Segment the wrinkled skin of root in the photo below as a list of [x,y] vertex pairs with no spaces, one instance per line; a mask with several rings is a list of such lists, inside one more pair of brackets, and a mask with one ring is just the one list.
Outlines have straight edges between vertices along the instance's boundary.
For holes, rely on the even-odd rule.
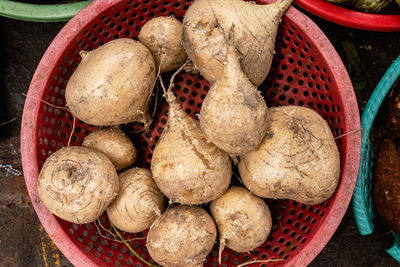
[[264,243],[270,232],[272,225],[272,218],[268,207],[265,203],[263,199],[254,195],[245,188],[240,186],[233,186],[219,198],[212,202],[210,208],[211,213],[217,225],[220,235],[220,242],[236,252],[248,252],[258,247]]
[[222,78],[213,84],[204,101],[200,113],[200,125],[202,130],[208,139],[217,146],[232,156],[242,155],[257,149],[265,134],[268,122],[268,112],[266,104],[262,96],[252,84],[242,71],[233,45],[229,45],[226,61],[227,63],[224,67],[224,74]]
[[316,112],[308,108],[292,106],[269,108],[270,122],[266,136],[258,149],[241,157],[238,165],[240,174],[246,187],[253,193],[261,197],[276,199],[290,199],[307,204],[318,204],[330,198],[335,191],[339,180],[340,166],[339,152],[331,131],[325,120]]
[[171,91],[168,91],[167,97],[170,106],[167,124],[154,150],[151,163],[151,168],[154,179],[161,192],[169,198],[171,202],[191,205],[210,202],[223,194],[229,186],[232,174],[231,163],[229,155],[207,140],[201,130],[198,122],[193,119],[183,111],[176,99]]
[[158,189],[153,179],[150,170],[142,168],[132,168],[125,171],[119,175],[120,183],[120,187],[118,195],[107,209],[107,213],[112,223],[118,228],[124,231],[133,233],[140,232],[148,228],[153,223],[157,216],[160,216],[165,207],[166,202],[164,197]]
[[96,150],[104,153],[112,162],[117,170],[122,170],[132,165],[135,161],[137,157],[137,153],[136,149],[131,141],[119,127],[114,127],[112,128],[104,129],[90,134],[84,138],[82,146],[92,148]]
[[151,52],[154,58],[156,65],[161,68],[161,72],[166,72],[178,69],[187,59],[187,55],[182,45],[182,23],[173,17],[169,16],[170,17],[156,17],[147,22],[142,28],[139,35],[139,41],[145,45]]
[[147,119],[146,115],[148,106],[149,98],[154,86],[156,74],[156,68],[155,63],[150,51],[140,42],[125,38],[121,38],[109,42],[93,51],[82,53],[82,60],[78,67],[72,75],[67,84],[65,94],[67,106],[76,117],[89,124],[101,126],[109,126],[122,124],[137,121],[145,122]]
[[39,196],[44,205],[55,215],[67,221],[79,224],[90,223],[99,217],[106,209],[118,193],[119,185],[118,175],[111,161],[102,153],[89,148],[71,146],[73,147],[65,147],[52,154],[45,162],[40,172],[37,183]]
[[202,266],[205,259],[212,249],[216,241],[216,235],[217,233],[215,224],[211,217],[206,211],[199,207],[193,206],[178,205],[170,208],[155,221],[148,232],[146,245],[150,255],[155,261],[163,266],[170,267]]
[[262,5],[253,4],[240,0],[196,0],[189,8],[185,15],[183,22],[183,29],[182,33],[183,45],[189,57],[200,72],[211,84],[220,79],[223,74],[223,69],[228,41],[229,29],[235,24],[235,47],[240,54],[241,58],[240,60],[243,71],[252,83],[256,86],[260,85],[265,79],[270,69],[274,52],[275,41],[278,27],[281,17],[293,0],[278,0],[272,4]]

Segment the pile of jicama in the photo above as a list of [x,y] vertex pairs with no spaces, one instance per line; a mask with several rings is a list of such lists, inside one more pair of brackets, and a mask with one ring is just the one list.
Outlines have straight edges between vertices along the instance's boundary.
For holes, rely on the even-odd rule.
[[[81,51],[82,61],[67,83],[65,95],[68,108],[75,117],[89,124],[108,127],[89,134],[84,140],[82,146],[72,146],[61,148],[46,160],[38,178],[38,190],[41,200],[52,213],[65,220],[79,224],[93,222],[106,211],[111,222],[120,230],[135,233],[150,228],[147,237],[147,248],[153,260],[164,266],[201,266],[215,244],[218,234],[220,253],[226,247],[238,252],[249,252],[265,242],[272,227],[271,213],[263,198],[278,199],[290,199],[307,204],[321,203],[332,196],[338,183],[340,166],[338,150],[328,124],[312,109],[295,106],[269,108],[257,88],[267,76],[271,65],[278,26],[282,16],[293,0],[278,0],[265,6],[239,0],[196,0],[187,11],[182,23],[172,17],[157,17],[147,22],[141,30],[138,41],[123,38],[111,41],[90,52]],[[154,150],[150,169],[133,167],[136,159],[136,150],[132,142],[121,129],[120,125],[136,121],[148,125],[151,121],[148,108],[153,89],[158,81],[162,85],[169,108],[168,121]],[[189,61],[212,85],[202,105],[198,122],[183,111],[172,91],[173,77],[168,87],[164,86],[161,76],[166,72],[176,71],[172,77],[183,70]],[[238,166],[243,186],[231,186],[232,162]]]

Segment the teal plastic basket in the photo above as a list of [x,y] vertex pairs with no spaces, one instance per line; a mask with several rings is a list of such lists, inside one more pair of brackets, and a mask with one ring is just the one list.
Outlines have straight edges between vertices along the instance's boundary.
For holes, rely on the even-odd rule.
[[[352,204],[355,218],[359,232],[363,235],[368,235],[372,233],[374,228],[373,220],[376,216],[371,195],[371,191],[373,176],[373,161],[374,157],[373,146],[369,141],[370,131],[376,116],[382,103],[397,79],[400,75],[400,55],[388,69],[372,94],[361,117],[361,125],[363,130],[362,135],[362,145],[361,158],[357,182],[353,195]],[[395,240],[394,245],[390,248],[385,250],[400,263],[400,238],[392,231]]]
[[52,22],[67,21],[71,18],[84,7],[92,1],[90,0],[80,1],[68,3],[64,3],[56,4],[41,4],[27,3],[10,0],[0,0],[0,15],[11,18],[16,19],[28,21],[47,22]]

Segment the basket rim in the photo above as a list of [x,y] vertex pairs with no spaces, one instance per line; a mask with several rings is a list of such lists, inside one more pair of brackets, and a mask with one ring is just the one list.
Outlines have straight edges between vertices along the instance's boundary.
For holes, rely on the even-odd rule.
[[28,21],[45,22],[55,22],[66,21],[73,17],[76,13],[92,1],[90,0],[80,1],[71,3],[57,4],[36,4],[17,2],[10,0],[4,0],[0,2],[0,15],[10,18]]
[[[36,181],[39,173],[39,169],[36,160],[36,146],[32,145],[37,139],[37,134],[34,127],[39,115],[39,104],[43,94],[43,90],[48,84],[54,63],[62,60],[61,55],[69,43],[75,38],[78,33],[77,29],[81,29],[91,22],[97,15],[123,0],[95,0],[84,8],[64,26],[49,46],[36,69],[29,88],[23,112],[21,130],[21,156],[25,182],[29,196],[38,217],[52,240],[71,263],[77,266],[98,266],[87,255],[75,245],[56,219],[41,202],[37,190]],[[284,262],[286,266],[306,266],[315,258],[328,242],[338,227],[349,205],[356,181],[359,167],[361,148],[361,134],[357,132],[347,135],[349,145],[344,153],[346,155],[343,164],[342,180],[337,189],[336,200],[332,203],[329,212],[325,213],[326,221],[318,229],[307,245],[302,250],[302,252]],[[343,102],[343,112],[349,129],[361,129],[358,107],[352,84],[342,61],[333,46],[323,32],[312,20],[292,6],[284,15],[296,22],[299,29],[313,34],[313,41],[327,63],[327,66],[333,74],[332,78],[342,90],[338,91]],[[265,4],[269,0],[260,0],[260,4]]]
[[374,14],[361,12],[352,10],[321,0],[293,0],[297,5],[315,15],[332,22],[340,25],[363,30],[387,32],[400,31],[400,15]]
[[362,137],[362,156],[360,164],[360,168],[352,203],[357,227],[361,235],[368,235],[373,232],[374,224],[372,221],[373,215],[368,210],[365,198],[366,190],[366,185],[371,182],[367,174],[369,172],[369,168],[366,162],[366,158],[364,157],[368,152],[367,146],[368,142],[367,141],[371,128],[376,116],[378,113],[382,103],[400,75],[400,54],[388,68],[371,95],[362,114],[361,121],[362,129],[364,129]]

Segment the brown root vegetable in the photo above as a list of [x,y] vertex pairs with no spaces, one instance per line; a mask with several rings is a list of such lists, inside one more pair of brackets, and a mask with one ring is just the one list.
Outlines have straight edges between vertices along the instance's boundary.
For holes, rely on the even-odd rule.
[[98,131],[92,133],[85,137],[83,141],[82,146],[92,148],[99,151],[104,153],[112,162],[117,170],[122,170],[133,165],[137,157],[137,153],[136,149],[131,141],[119,127],[113,127],[111,128],[105,129]]
[[387,129],[390,129],[390,133],[393,138],[397,138],[400,137],[400,85],[399,87],[399,91],[389,99],[388,103],[385,106],[384,119],[385,125]]
[[[233,186],[219,198],[215,200],[211,203],[210,210],[218,228],[220,237],[220,255],[225,245],[229,248],[237,252],[248,252],[258,247],[264,243],[270,232],[272,225],[272,218],[268,207],[265,203],[263,199],[254,195],[245,188],[240,186]],[[221,261],[220,256],[219,261]]]
[[334,192],[339,181],[340,163],[339,153],[331,131],[325,120],[316,112],[308,108],[293,106],[284,106],[269,109],[270,121],[266,135],[258,149],[241,157],[238,165],[241,176],[246,187],[253,193],[261,197],[277,199],[290,199],[307,204],[318,204],[330,198]]
[[228,44],[228,38],[229,30],[233,24],[236,26],[235,33],[235,46],[240,54],[240,61],[243,72],[256,87],[264,81],[269,71],[272,61],[278,25],[283,14],[290,5],[293,0],[278,0],[273,3],[265,5],[259,5],[239,0],[196,0],[189,8],[184,17],[182,35],[183,45],[189,57],[203,76],[212,84],[216,81],[221,79],[223,73],[226,51]]
[[139,41],[145,45],[151,52],[158,67],[160,68],[161,72],[166,72],[178,69],[187,59],[187,55],[182,45],[182,23],[170,15],[169,17],[157,17],[150,20],[142,27],[139,36]]
[[147,121],[147,113],[149,98],[155,84],[156,72],[156,67],[150,51],[140,42],[125,38],[121,38],[109,42],[93,51],[82,53],[82,60],[78,67],[72,75],[67,84],[65,95],[67,105],[73,114],[81,120],[89,124],[95,125],[106,126],[117,125],[137,121],[143,122]]
[[211,251],[216,241],[216,235],[217,233],[215,224],[211,217],[206,211],[199,207],[193,206],[178,205],[169,209],[156,220],[148,232],[146,245],[150,255],[157,263],[167,267],[171,266],[176,267],[203,266],[203,262]]
[[397,153],[395,145],[391,139],[385,139],[380,146],[376,157],[373,187],[373,198],[375,207],[378,213],[389,226],[398,234],[400,234],[400,163],[400,159]]
[[229,45],[223,75],[220,79],[214,83],[203,102],[200,114],[200,124],[201,128],[208,140],[232,156],[242,155],[257,149],[265,134],[268,121],[267,119],[268,115],[266,103],[260,93],[248,79],[241,69],[239,61],[233,43],[233,31],[234,27],[232,26]]
[[125,171],[119,175],[120,183],[120,187],[118,195],[107,209],[107,213],[112,223],[118,228],[124,231],[133,233],[140,232],[150,227],[150,226],[159,215],[164,211],[165,205],[165,198],[158,189],[153,179],[150,170],[142,168],[132,168]]
[[153,176],[161,192],[165,194],[171,201],[189,205],[207,203],[217,198],[223,194],[229,186],[232,174],[231,163],[229,155],[208,141],[200,129],[199,123],[184,112],[175,97],[172,91],[168,91],[166,96],[169,104],[169,115],[167,123],[152,155],[151,168]]
[[55,215],[67,221],[80,224],[92,222],[100,216],[106,209],[118,193],[119,185],[118,175],[111,161],[102,153],[89,148],[72,146],[74,147],[64,147],[49,156],[42,168],[39,175],[37,183],[39,196],[44,205]]

